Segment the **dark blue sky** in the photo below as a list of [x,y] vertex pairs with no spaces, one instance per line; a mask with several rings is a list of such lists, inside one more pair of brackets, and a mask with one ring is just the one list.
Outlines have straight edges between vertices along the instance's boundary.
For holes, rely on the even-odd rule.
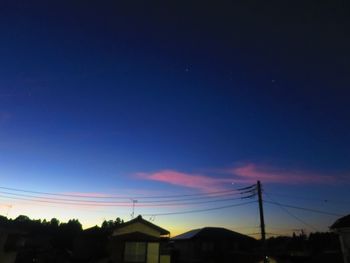
[[[241,183],[244,178],[267,180],[267,185],[273,189],[283,187],[292,193],[306,187],[302,192],[308,196],[310,187],[317,193],[324,187],[323,176],[333,183],[327,197],[340,195],[350,170],[349,107],[350,38],[347,30],[349,21],[343,1],[297,3],[293,1],[224,1],[208,4],[198,1],[176,1],[172,3],[104,1],[2,1],[0,5],[0,135],[2,184],[14,187],[59,192],[118,192],[123,188],[155,191],[162,190],[180,192],[200,188],[184,186],[169,176],[169,181],[152,176],[158,172],[171,171],[183,173],[189,177],[198,175],[215,180],[228,176],[222,170],[234,169],[232,180]],[[293,182],[295,173],[306,177],[303,182]],[[265,178],[272,171],[282,177]],[[150,177],[141,179],[134,174],[145,173]],[[235,169],[248,168],[240,175]]]

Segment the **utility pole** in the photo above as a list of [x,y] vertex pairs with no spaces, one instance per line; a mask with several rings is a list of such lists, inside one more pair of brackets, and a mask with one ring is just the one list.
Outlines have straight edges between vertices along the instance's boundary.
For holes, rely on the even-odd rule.
[[264,263],[268,263],[268,260],[266,256],[266,240],[265,225],[264,218],[263,205],[262,194],[261,185],[260,181],[257,181],[258,200],[259,204],[260,219],[261,237],[262,247],[263,261]]

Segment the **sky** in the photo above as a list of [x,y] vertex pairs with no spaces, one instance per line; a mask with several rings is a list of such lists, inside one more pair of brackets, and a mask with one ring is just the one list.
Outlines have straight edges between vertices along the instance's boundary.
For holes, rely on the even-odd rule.
[[[0,214],[14,218],[22,213],[34,218],[58,218],[62,221],[77,217],[86,228],[117,217],[129,221],[132,211],[132,200],[136,200],[134,214],[145,214],[145,218],[170,230],[173,235],[195,228],[207,226],[221,226],[252,235],[260,231],[257,202],[223,209],[216,208],[249,202],[254,199],[222,200],[226,191],[233,191],[231,197],[239,196],[237,189],[261,182],[264,190],[264,206],[268,234],[289,234],[300,229],[325,231],[338,217],[349,213],[350,140],[349,133],[350,36],[347,31],[349,20],[344,1],[217,1],[209,3],[201,1],[0,1]],[[124,197],[125,206],[99,206],[61,203],[64,195],[74,198],[83,195],[93,201]],[[189,195],[193,199],[201,197],[216,201],[198,204],[179,204],[179,200]],[[175,195],[176,205],[156,206],[157,201]],[[161,215],[156,214],[183,211],[192,212],[187,214]],[[142,206],[142,201],[151,197],[152,205]],[[273,204],[272,202],[309,209],[305,210]],[[214,199],[212,192],[221,194]],[[318,213],[312,209],[333,214]],[[216,210],[194,212],[212,208]],[[39,198],[45,202],[32,201]]]

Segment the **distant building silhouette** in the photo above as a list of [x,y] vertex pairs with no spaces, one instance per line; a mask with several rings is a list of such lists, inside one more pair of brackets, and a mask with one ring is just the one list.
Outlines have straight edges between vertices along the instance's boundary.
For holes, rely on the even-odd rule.
[[257,246],[258,241],[250,237],[224,228],[214,227],[204,227],[204,228],[192,230],[177,236],[171,239],[174,247],[174,260],[179,263],[209,262],[211,263],[216,262],[220,263],[229,262],[254,262],[255,259],[252,252],[254,251]]
[[14,228],[6,226],[6,228],[0,228],[0,262],[3,263],[12,263],[16,262],[17,255],[20,248],[24,246],[25,242],[25,233]]
[[344,263],[350,263],[350,214],[339,219],[329,228],[339,234],[339,238],[343,255]]

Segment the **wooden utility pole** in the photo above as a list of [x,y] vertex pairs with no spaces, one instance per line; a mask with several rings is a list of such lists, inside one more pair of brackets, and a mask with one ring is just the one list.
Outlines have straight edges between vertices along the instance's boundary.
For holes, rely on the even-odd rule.
[[262,246],[263,262],[266,263],[268,262],[268,260],[266,256],[266,246],[265,242],[266,240],[265,225],[264,218],[263,205],[262,194],[261,185],[260,181],[257,181],[258,200],[259,204],[260,219],[261,237]]

